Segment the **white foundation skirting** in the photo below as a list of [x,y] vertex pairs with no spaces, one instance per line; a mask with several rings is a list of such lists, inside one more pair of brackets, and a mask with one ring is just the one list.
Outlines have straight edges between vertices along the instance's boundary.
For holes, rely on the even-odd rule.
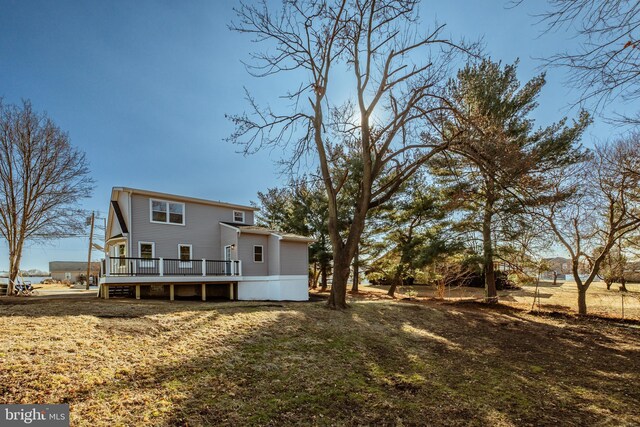
[[245,277],[238,284],[238,300],[263,300],[286,301],[306,301],[309,299],[308,288],[308,277],[305,275],[292,275],[290,276],[283,275],[279,276]]

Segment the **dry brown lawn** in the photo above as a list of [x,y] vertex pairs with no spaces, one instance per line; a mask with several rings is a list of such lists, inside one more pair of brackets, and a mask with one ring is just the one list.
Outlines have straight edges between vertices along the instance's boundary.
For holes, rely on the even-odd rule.
[[0,403],[70,403],[73,426],[251,425],[532,425],[607,426],[640,425],[640,328],[636,325],[561,316],[536,316],[504,306],[493,309],[473,304],[404,303],[371,296],[351,301],[351,309],[340,313],[325,309],[323,302],[296,303],[198,302],[139,301],[123,299],[0,299]]
[[[550,281],[541,281],[539,286],[540,306],[541,310],[554,311],[577,312],[577,303],[578,295],[576,286],[574,282],[558,281],[555,285]],[[593,282],[587,293],[587,304],[589,313],[618,319],[622,318],[622,295],[618,288],[620,284],[614,284],[608,291],[604,282]],[[527,285],[518,290],[506,290],[498,292],[501,303],[515,307],[531,309],[536,289],[534,285]],[[640,284],[632,283],[627,285],[628,292],[624,294],[624,318],[640,320]],[[484,298],[484,289],[467,287],[453,287],[445,292],[445,297],[450,300],[469,299],[480,300]],[[436,286],[417,286],[409,287],[403,286],[398,288],[398,292],[404,297],[412,291],[422,298],[436,298]],[[369,286],[362,289],[376,289],[385,292],[389,287],[379,286]],[[536,300],[536,310],[538,305]]]

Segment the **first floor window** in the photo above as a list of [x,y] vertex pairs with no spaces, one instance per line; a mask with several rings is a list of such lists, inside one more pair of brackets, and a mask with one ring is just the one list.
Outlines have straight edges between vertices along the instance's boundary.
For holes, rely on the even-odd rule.
[[263,262],[263,246],[259,245],[255,245],[257,246],[254,246],[254,262],[259,262],[259,263]]
[[155,246],[153,242],[139,242],[139,258],[144,259],[139,264],[140,267],[153,267],[154,265],[153,259],[155,255]]
[[179,249],[179,259],[182,261],[190,261],[192,258],[191,250],[192,252],[192,247],[191,245],[187,245],[181,244],[182,245],[178,245]]
[[141,242],[140,245],[140,258],[147,259],[152,259],[154,254],[153,251],[154,253],[153,243],[145,243]]

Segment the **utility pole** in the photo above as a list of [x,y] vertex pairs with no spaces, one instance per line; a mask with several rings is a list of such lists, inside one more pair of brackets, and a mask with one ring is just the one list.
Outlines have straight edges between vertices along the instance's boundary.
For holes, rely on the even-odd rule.
[[90,286],[91,263],[91,257],[93,241],[94,224],[95,216],[95,212],[92,211],[90,222],[89,248],[88,249],[87,271],[86,280],[86,290],[89,290]]

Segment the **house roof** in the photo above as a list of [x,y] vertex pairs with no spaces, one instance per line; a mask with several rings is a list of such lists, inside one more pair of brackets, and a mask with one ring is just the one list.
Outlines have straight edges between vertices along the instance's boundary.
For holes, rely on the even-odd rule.
[[229,203],[218,201],[197,198],[153,191],[126,187],[114,187],[112,191],[127,191],[136,194],[145,195],[147,196],[194,203],[216,206],[232,208],[255,211],[259,210],[258,208],[250,206]]
[[316,240],[309,237],[296,234],[292,233],[283,232],[281,231],[260,226],[228,222],[220,222],[223,224],[230,227],[237,229],[241,233],[252,234],[271,235],[275,235],[279,237],[284,240],[295,241],[308,242],[312,242]]
[[[75,271],[86,271],[87,267],[87,262],[79,261],[50,261],[49,264],[49,272],[57,272],[62,271],[66,272]],[[100,268],[100,262],[92,262],[91,265],[92,270],[96,270]]]

